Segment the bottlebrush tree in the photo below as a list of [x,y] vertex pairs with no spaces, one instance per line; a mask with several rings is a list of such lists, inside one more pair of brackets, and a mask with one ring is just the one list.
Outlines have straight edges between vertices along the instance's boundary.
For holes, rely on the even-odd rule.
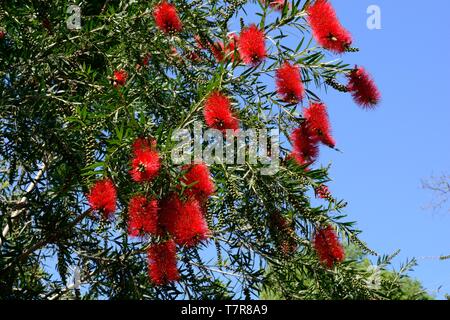
[[[350,33],[339,21],[330,1],[307,1],[184,0],[162,1],[79,0],[75,1],[5,0],[0,5],[0,107],[1,215],[0,297],[8,298],[47,299],[70,298],[96,299],[257,298],[267,279],[287,288],[293,280],[302,296],[309,298],[383,298],[383,293],[367,283],[368,271],[351,267],[345,258],[344,243],[351,242],[366,252],[373,253],[358,238],[358,232],[342,212],[346,202],[334,199],[326,184],[329,180],[327,169],[320,166],[319,148],[345,148],[345,141],[335,141],[331,133],[332,119],[319,95],[327,86],[351,95],[363,109],[374,108],[380,100],[380,94],[368,72],[361,66],[352,67],[340,60],[355,51]],[[224,136],[251,128],[280,129],[280,168],[273,176],[260,173],[262,165],[246,161],[242,164],[206,163],[175,164],[171,156],[175,143],[171,136],[176,129],[191,129],[195,121],[219,130]],[[81,28],[69,29],[67,23],[73,13],[67,8],[74,3],[80,7]],[[290,270],[293,266],[302,273],[302,284]],[[75,270],[76,282],[70,285]],[[286,292],[285,297],[299,297]]]

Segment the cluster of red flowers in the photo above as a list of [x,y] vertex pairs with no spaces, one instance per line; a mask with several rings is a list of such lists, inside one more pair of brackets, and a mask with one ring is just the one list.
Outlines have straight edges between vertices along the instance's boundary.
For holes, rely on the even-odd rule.
[[284,102],[291,103],[299,103],[303,99],[304,93],[304,89],[299,68],[298,66],[290,64],[288,61],[285,61],[281,67],[276,70],[276,81],[277,93],[280,95]]
[[158,202],[155,200],[149,200],[145,197],[141,195],[138,195],[131,198],[128,208],[129,219],[128,228],[128,232],[130,236],[138,236],[146,234],[151,234],[156,235],[158,232]]
[[328,186],[322,184],[316,188],[314,189],[316,198],[324,199],[328,199],[328,200],[332,199],[332,196],[330,191],[329,190]]
[[134,157],[132,160],[132,168],[130,171],[131,176],[134,181],[139,183],[146,182],[153,180],[157,175],[160,169],[161,164],[159,154],[156,150],[156,145],[154,141],[149,141],[146,139],[141,138],[137,139],[133,145],[133,149]]
[[170,4],[165,1],[163,1],[154,8],[153,14],[157,27],[165,33],[176,32],[180,32],[183,26],[175,7],[173,4]]
[[176,243],[172,240],[168,240],[158,244],[152,244],[148,250],[148,273],[154,284],[159,285],[164,285],[170,282],[177,281],[179,278],[179,273],[177,268],[176,247]]
[[329,268],[332,268],[336,262],[342,262],[345,258],[345,252],[339,240],[335,231],[331,226],[327,226],[327,227],[316,230],[313,241],[313,246],[322,264]]
[[337,17],[334,9],[328,0],[316,0],[315,3],[308,8],[308,20],[315,38],[318,43],[323,47],[331,51],[338,53],[343,53],[349,48],[352,42],[352,38],[350,34],[341,24]]
[[380,102],[381,95],[376,85],[371,77],[363,67],[357,67],[348,74],[349,82],[347,88],[351,92],[355,102],[365,108],[373,108]]
[[291,139],[293,143],[293,150],[292,155],[297,162],[301,165],[310,165],[316,160],[319,153],[318,143],[320,142],[330,147],[334,148],[335,142],[331,134],[331,128],[325,105],[321,103],[311,103],[309,107],[304,110],[304,121],[299,128],[295,129],[291,135]]
[[98,211],[102,214],[105,219],[109,219],[116,210],[117,194],[114,184],[111,179],[104,179],[96,182],[91,189],[89,194],[87,195],[88,201],[92,210]]
[[[210,233],[202,209],[202,203],[206,202],[207,198],[213,194],[215,187],[207,167],[204,163],[186,166],[182,168],[183,173],[179,181],[186,188],[183,194],[186,199],[180,197],[176,192],[161,200],[149,199],[142,195],[137,195],[131,198],[128,208],[128,232],[130,236],[142,236],[149,235],[158,236],[169,240],[151,245],[148,252],[149,260],[149,275],[153,283],[157,285],[162,285],[172,281],[176,281],[179,277],[176,258],[176,245],[190,247],[195,246],[208,237]],[[143,138],[139,138],[134,141],[132,148],[134,156],[131,173],[133,179],[137,182],[149,181],[155,177],[159,171],[160,164],[155,141]]]
[[199,202],[194,198],[189,198],[185,201],[181,200],[178,195],[174,194],[170,197],[162,201],[161,206],[161,213],[159,217],[160,224],[173,238],[178,245],[189,247],[196,246],[200,241],[204,240],[208,237],[209,231],[202,211]]
[[206,124],[211,128],[219,130],[226,134],[226,130],[239,130],[239,120],[236,118],[231,109],[231,103],[229,98],[223,94],[217,91],[215,91],[208,96],[205,102],[203,111]]
[[122,69],[123,70],[116,70],[114,71],[113,82],[114,87],[117,87],[124,86],[128,77],[128,75],[126,71]]
[[266,58],[267,54],[265,44],[265,36],[264,32],[259,29],[255,24],[250,25],[250,26],[243,29],[239,37],[239,51],[242,61],[246,64],[256,65]]
[[183,193],[189,197],[193,197],[201,203],[208,199],[215,191],[215,186],[210,177],[210,173],[208,167],[203,163],[197,164],[188,166],[184,166],[182,169],[186,172],[179,182],[181,182],[188,187]]

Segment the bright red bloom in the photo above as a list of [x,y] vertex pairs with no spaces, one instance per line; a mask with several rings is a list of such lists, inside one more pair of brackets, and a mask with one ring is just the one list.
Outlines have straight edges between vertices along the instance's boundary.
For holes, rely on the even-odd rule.
[[217,62],[221,62],[225,59],[233,61],[239,61],[239,54],[236,50],[237,43],[239,42],[239,37],[235,34],[233,33],[228,36],[229,40],[227,46],[225,47],[223,43],[224,42],[217,42],[213,44],[210,44],[210,49],[217,61]]
[[156,24],[164,33],[174,32],[178,32],[182,30],[182,23],[179,17],[175,7],[173,4],[170,4],[165,1],[163,1],[155,7],[153,14]]
[[130,171],[132,178],[135,182],[141,182],[150,181],[157,176],[161,165],[159,155],[156,150],[145,150],[137,151],[137,153],[135,149],[135,156],[132,161],[132,168]]
[[126,71],[122,69],[123,70],[115,70],[114,73],[113,82],[114,80],[114,86],[116,87],[125,85],[128,75]]
[[238,130],[239,126],[239,121],[234,115],[231,109],[231,103],[229,98],[219,92],[213,92],[206,100],[204,107],[204,116],[206,124],[211,128],[221,130],[224,134],[227,129]]
[[156,200],[149,200],[145,197],[140,195],[131,198],[128,208],[128,232],[130,236],[138,236],[146,234],[158,234],[158,204]]
[[176,245],[173,240],[169,240],[165,242],[158,244],[153,244],[149,247],[148,252],[148,273],[151,280],[155,285],[165,285],[169,283],[169,282],[178,281],[180,276],[177,268]]
[[97,181],[91,189],[87,197],[89,203],[92,210],[96,210],[100,211],[105,219],[107,219],[116,211],[116,207],[117,195],[116,189],[111,179],[102,179],[104,180]]
[[318,43],[323,47],[331,51],[338,53],[343,53],[349,48],[352,42],[351,34],[342,26],[337,17],[334,9],[328,0],[316,0],[315,3],[308,8],[308,20],[312,29],[313,35]]
[[313,243],[314,248],[316,251],[320,261],[329,268],[332,268],[335,263],[343,261],[345,257],[345,253],[343,248],[334,230],[330,225],[328,227],[317,230],[314,236]]
[[291,103],[297,103],[301,101],[304,95],[304,89],[299,68],[299,67],[295,65],[291,65],[287,60],[280,68],[276,70],[276,85],[278,94],[280,95],[284,102]]
[[259,63],[266,58],[267,54],[265,44],[265,36],[263,31],[259,30],[255,24],[253,24],[248,27],[242,30],[239,39],[239,50],[240,56],[244,63],[249,64],[255,65]]
[[348,74],[349,82],[347,88],[351,92],[355,102],[364,108],[374,108],[379,102],[381,98],[381,95],[371,76],[367,72],[363,67],[357,67]]
[[331,193],[326,185],[322,184],[316,188],[314,189],[316,198],[327,199],[331,199],[332,197]]
[[331,134],[331,127],[326,107],[323,103],[311,103],[309,107],[304,110],[304,116],[306,120],[310,130],[313,134],[317,136],[318,140],[330,147],[333,148],[335,147],[335,142]]
[[301,165],[309,165],[313,163],[317,158],[319,153],[318,142],[317,138],[310,130],[306,122],[303,122],[299,128],[295,129],[291,135],[291,138],[293,146],[292,157]]
[[135,139],[132,145],[132,149],[135,156],[136,156],[142,152],[149,151],[156,151],[156,140],[148,138],[140,137],[136,139]]
[[214,193],[215,187],[208,168],[203,162],[202,164],[195,164],[182,167],[186,172],[181,180],[186,186],[190,186],[184,191],[184,195],[193,196],[201,203]]
[[172,236],[177,244],[180,245],[190,247],[197,245],[201,241],[206,239],[210,233],[198,201],[194,198],[190,198],[184,202],[175,194],[161,202],[161,209],[159,217],[160,226],[166,229]]
[[150,60],[152,57],[153,56],[149,53],[148,53],[146,54],[145,54],[142,60],[142,64],[145,66],[147,66],[149,64]]

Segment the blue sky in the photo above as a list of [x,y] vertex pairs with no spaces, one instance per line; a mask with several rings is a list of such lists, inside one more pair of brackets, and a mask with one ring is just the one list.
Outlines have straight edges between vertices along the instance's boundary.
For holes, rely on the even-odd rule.
[[[421,180],[435,174],[450,173],[450,151],[447,139],[450,135],[450,89],[448,76],[450,72],[450,45],[449,41],[450,21],[450,2],[445,0],[435,0],[424,5],[418,1],[393,0],[334,0],[334,5],[342,23],[352,32],[355,46],[361,49],[361,53],[347,54],[342,58],[347,62],[363,65],[374,77],[383,95],[383,101],[376,111],[365,111],[358,108],[349,96],[331,91],[322,97],[328,106],[335,136],[342,154],[322,149],[321,160],[323,164],[332,163],[330,174],[334,181],[329,185],[336,197],[346,199],[349,204],[346,212],[351,220],[357,220],[359,229],[363,230],[362,237],[372,248],[381,253],[391,253],[397,249],[403,250],[395,262],[396,266],[407,258],[417,257],[419,265],[411,275],[419,279],[430,292],[441,298],[444,293],[450,293],[450,262],[420,257],[445,255],[450,254],[450,212],[443,211],[439,213],[423,209],[431,201],[431,193],[421,188]],[[368,5],[377,5],[381,8],[382,30],[369,30],[366,25]],[[441,292],[435,292],[442,285]]]

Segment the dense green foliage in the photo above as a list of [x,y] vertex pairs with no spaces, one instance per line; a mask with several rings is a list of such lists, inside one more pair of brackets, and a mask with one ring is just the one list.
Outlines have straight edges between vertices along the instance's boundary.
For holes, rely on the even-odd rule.
[[[276,14],[265,6],[259,6],[259,17],[248,17],[243,9],[248,1],[237,0],[175,1],[184,25],[182,33],[168,36],[157,30],[152,15],[152,8],[156,1],[83,0],[75,1],[82,8],[82,29],[70,31],[66,25],[70,0],[5,0],[0,3],[0,28],[6,32],[0,44],[0,205],[0,230],[9,230],[1,236],[0,267],[0,298],[7,299],[109,298],[113,299],[242,298],[259,297],[262,284],[271,281],[289,290],[276,298],[403,298],[421,294],[419,289],[411,294],[397,274],[385,273],[386,283],[400,289],[378,289],[367,284],[368,273],[362,263],[345,262],[331,270],[323,268],[310,244],[315,227],[325,224],[334,225],[344,241],[352,242],[366,252],[371,252],[357,237],[359,233],[342,213],[346,202],[333,200],[317,207],[310,204],[310,190],[329,180],[326,168],[307,170],[290,161],[283,161],[291,148],[287,143],[282,145],[282,167],[275,176],[260,175],[259,166],[247,162],[241,165],[214,164],[211,169],[218,192],[209,201],[206,215],[212,234],[211,239],[198,248],[181,248],[179,255],[180,282],[163,287],[154,287],[147,276],[146,247],[155,239],[131,240],[126,231],[127,203],[133,194],[143,191],[159,199],[175,190],[180,169],[172,164],[170,156],[174,143],[170,138],[175,128],[189,128],[195,120],[203,121],[201,109],[205,96],[218,88],[233,98],[243,128],[279,128],[285,140],[302,119],[297,106],[283,104],[268,86],[275,68],[286,58],[302,66],[302,76],[307,89],[307,100],[317,100],[320,90],[349,71],[348,65],[329,56],[324,50],[312,45],[304,10],[307,1],[296,1],[291,9]],[[204,39],[227,41],[228,20],[242,19],[243,24],[257,21],[267,34],[270,55],[263,64],[253,67],[216,61],[209,50],[199,52],[193,37],[199,35]],[[129,170],[131,143],[139,135],[156,138],[163,163],[161,173],[153,183],[141,187],[130,182]],[[103,221],[89,214],[85,195],[96,180],[107,175],[118,187],[119,208],[114,221]],[[293,232],[288,238],[298,249],[287,257],[279,247],[287,240],[272,227],[271,216],[281,214],[291,223]],[[80,291],[69,289],[66,284],[75,265],[81,268],[82,287]],[[111,82],[113,70],[125,69],[130,76],[125,86],[116,89]],[[296,48],[285,47],[284,39],[293,35],[298,39]],[[185,55],[192,51],[198,52],[202,59],[194,62]],[[142,58],[148,53],[152,54],[150,66],[142,66]],[[270,263],[270,277],[265,271]]]

